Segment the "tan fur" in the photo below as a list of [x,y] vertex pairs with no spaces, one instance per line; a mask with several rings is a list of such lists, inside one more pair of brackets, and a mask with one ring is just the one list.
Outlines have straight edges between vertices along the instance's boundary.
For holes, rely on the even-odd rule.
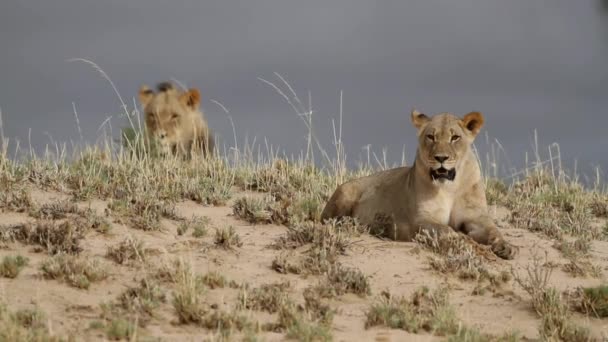
[[158,84],[156,93],[145,85],[140,88],[139,99],[143,109],[146,128],[146,135],[149,140],[158,142],[162,152],[166,154],[171,153],[187,156],[191,153],[203,152],[206,156],[214,151],[214,141],[203,114],[200,108],[200,92],[194,88],[186,91],[176,90],[169,81]]
[[[423,230],[440,233],[448,232],[454,230],[468,235],[479,243],[490,245],[495,254],[506,259],[512,259],[518,250],[506,242],[488,214],[484,188],[479,165],[471,149],[471,144],[484,123],[481,113],[473,112],[466,115],[461,119],[450,113],[441,113],[431,118],[415,110],[411,113],[411,121],[418,131],[418,147],[415,161],[412,167],[400,167],[350,181],[339,186],[328,202],[322,214],[323,219],[336,218],[350,216],[358,218],[361,223],[372,226],[389,218],[392,228],[386,235],[397,240],[410,241]],[[455,169],[455,177],[451,180],[431,177],[432,170],[442,172],[451,169]]]

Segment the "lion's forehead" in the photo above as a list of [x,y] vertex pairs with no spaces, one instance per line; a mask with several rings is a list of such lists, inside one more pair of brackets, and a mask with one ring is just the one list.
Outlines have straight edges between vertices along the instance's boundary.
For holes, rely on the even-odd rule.
[[460,123],[461,119],[455,115],[451,113],[441,113],[432,117],[430,121],[427,126],[427,130],[432,130],[434,134],[444,134],[448,135],[455,134],[461,134],[463,131],[462,127]]

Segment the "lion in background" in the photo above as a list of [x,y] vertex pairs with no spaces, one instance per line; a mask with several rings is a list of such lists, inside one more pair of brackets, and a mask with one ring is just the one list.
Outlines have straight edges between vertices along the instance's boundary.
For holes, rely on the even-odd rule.
[[418,146],[414,164],[410,167],[400,167],[349,181],[339,186],[327,203],[322,213],[322,220],[347,216],[355,217],[362,223],[372,226],[380,220],[389,220],[391,228],[387,235],[397,240],[410,241],[419,233],[425,231],[436,234],[454,231],[464,233],[479,243],[491,246],[492,251],[498,256],[505,259],[512,259],[517,253],[517,248],[511,245],[505,240],[488,213],[483,180],[478,162],[471,148],[472,143],[483,125],[484,119],[481,113],[472,112],[460,118],[450,113],[443,113],[430,117],[413,109],[411,116],[411,122],[417,130]]
[[200,108],[201,95],[198,89],[192,88],[185,91],[178,90],[169,82],[158,83],[156,93],[144,84],[139,90],[139,101],[143,108],[146,131],[146,137],[149,142],[156,142],[160,148],[162,154],[174,154],[184,156],[191,156],[196,153],[202,153],[209,156],[214,150],[214,140],[203,113]]

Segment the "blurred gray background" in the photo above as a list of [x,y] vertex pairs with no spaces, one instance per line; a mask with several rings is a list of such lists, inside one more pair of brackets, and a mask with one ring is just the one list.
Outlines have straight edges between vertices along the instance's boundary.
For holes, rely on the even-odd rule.
[[0,3],[0,97],[4,134],[14,142],[40,150],[51,141],[80,141],[73,110],[75,104],[85,140],[93,142],[102,134],[99,127],[108,117],[115,132],[126,123],[121,106],[111,87],[88,64],[65,61],[71,58],[89,58],[107,72],[132,111],[137,89],[142,83],[152,84],[171,77],[202,90],[203,108],[211,125],[227,148],[233,145],[232,129],[227,115],[211,100],[219,101],[230,110],[241,145],[246,136],[264,145],[264,139],[288,155],[296,154],[306,146],[306,127],[282,97],[258,77],[276,82],[275,71],[286,77],[305,104],[311,93],[316,132],[325,148],[332,151],[331,119],[338,119],[340,95],[343,91],[343,137],[349,161],[367,160],[366,146],[379,155],[386,147],[388,163],[400,163],[403,150],[410,164],[414,156],[416,139],[408,118],[412,106],[430,114],[448,110],[461,115],[475,109],[485,114],[487,123],[477,142],[483,159],[490,149],[486,141],[499,141],[504,148],[499,161],[502,169],[523,167],[526,152],[531,152],[536,128],[544,159],[548,158],[547,145],[559,142],[565,166],[573,168],[577,160],[579,174],[593,176],[595,167],[608,168],[608,95],[608,3],[604,0],[428,0],[412,1],[326,0],[289,1],[279,0],[189,1],[129,0],[25,0]]

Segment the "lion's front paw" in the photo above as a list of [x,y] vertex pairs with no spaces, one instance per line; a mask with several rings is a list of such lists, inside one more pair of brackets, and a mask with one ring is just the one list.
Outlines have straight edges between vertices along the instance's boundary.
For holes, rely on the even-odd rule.
[[516,246],[510,244],[506,241],[504,239],[500,239],[492,244],[491,247],[492,251],[498,256],[503,259],[511,260],[518,254],[519,250]]

